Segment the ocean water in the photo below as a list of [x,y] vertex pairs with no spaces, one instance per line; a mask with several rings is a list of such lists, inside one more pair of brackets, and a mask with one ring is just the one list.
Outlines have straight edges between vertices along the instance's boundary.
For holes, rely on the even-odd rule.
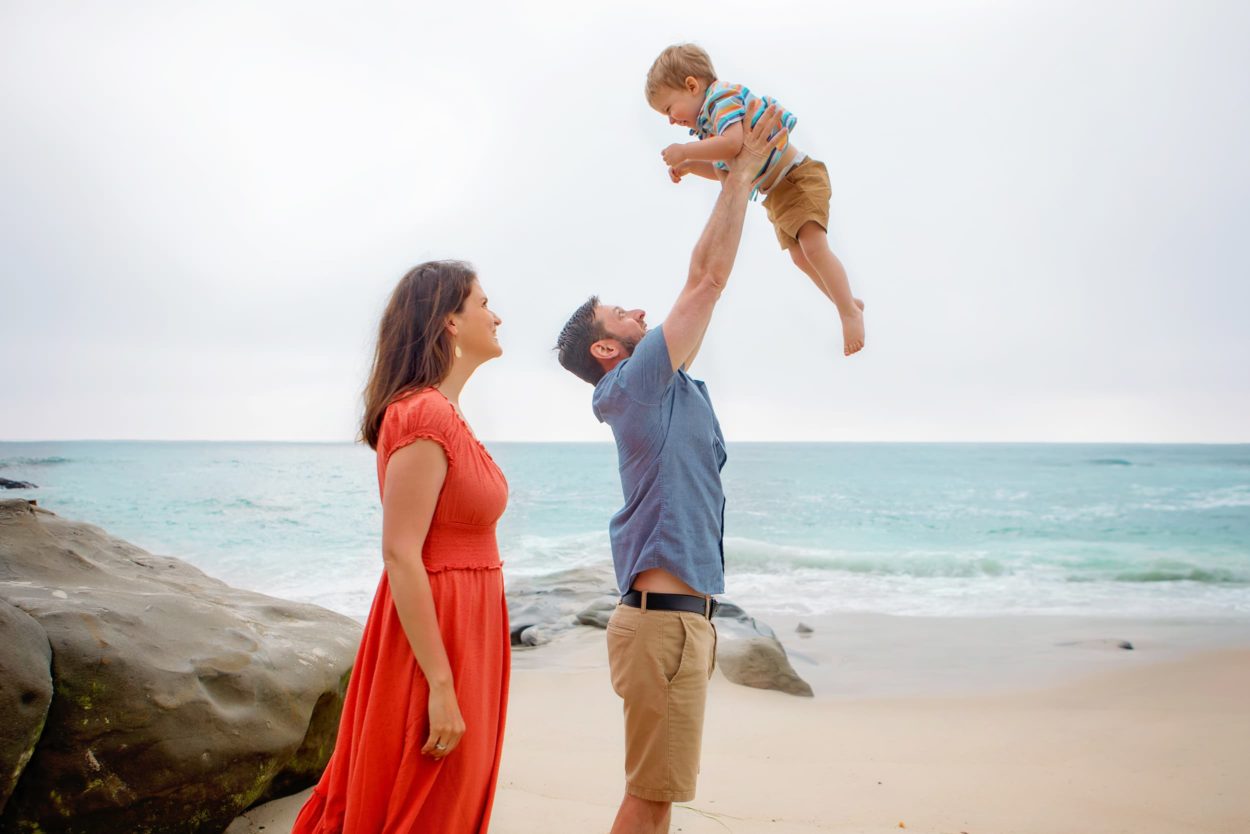
[[[1005,614],[1176,617],[1250,616],[1250,446],[1176,445],[827,444],[731,443],[725,472],[727,596],[758,614],[863,611],[900,615],[985,616]],[[0,477],[35,482],[39,489],[4,491],[0,497],[30,497],[57,513],[96,524],[153,552],[180,557],[230,584],[315,603],[363,620],[380,573],[380,516],[373,453],[352,444],[52,442],[0,444]],[[507,577],[533,577],[610,560],[606,523],[621,501],[613,448],[608,444],[488,444],[510,481],[510,505],[498,531]]]

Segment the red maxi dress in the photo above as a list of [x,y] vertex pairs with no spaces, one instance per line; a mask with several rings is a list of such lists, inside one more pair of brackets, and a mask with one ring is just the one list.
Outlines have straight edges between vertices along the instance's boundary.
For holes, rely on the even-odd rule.
[[429,689],[398,618],[385,571],[380,580],[351,675],[333,754],[316,788],[299,814],[291,834],[486,834],[498,777],[510,673],[509,627],[495,526],[507,502],[507,484],[501,471],[446,398],[437,389],[426,389],[393,402],[384,414],[377,449],[379,488],[383,489],[387,462],[395,451],[421,438],[436,441],[445,451],[449,467],[422,552],[466,730],[458,747],[442,761],[420,754],[429,734],[428,705]]

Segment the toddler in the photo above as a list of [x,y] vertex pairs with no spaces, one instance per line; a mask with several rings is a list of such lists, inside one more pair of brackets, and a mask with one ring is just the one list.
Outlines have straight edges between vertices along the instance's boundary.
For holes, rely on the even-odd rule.
[[[667,47],[655,61],[647,75],[646,94],[649,105],[672,123],[688,128],[698,141],[671,144],[661,152],[671,180],[676,184],[688,173],[719,181],[727,170],[725,160],[733,159],[742,149],[747,103],[756,96],[744,86],[718,80],[707,52],[691,43]],[[864,347],[863,302],[853,296],[845,270],[828,245],[827,232],[831,191],[826,165],[807,156],[791,143],[788,136],[768,157],[756,180],[757,191],[765,195],[764,205],[782,248],[788,251],[793,261],[837,307],[841,320],[845,355],[850,356]],[[776,106],[781,112],[781,124],[791,133],[797,120],[771,97],[763,96],[762,104]],[[757,119],[765,112],[761,106]]]

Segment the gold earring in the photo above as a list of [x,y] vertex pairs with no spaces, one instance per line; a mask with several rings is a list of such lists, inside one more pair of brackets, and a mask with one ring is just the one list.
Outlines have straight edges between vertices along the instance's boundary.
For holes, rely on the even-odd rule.
[[463,355],[462,351],[459,345],[454,345],[453,350],[456,358],[461,358]]

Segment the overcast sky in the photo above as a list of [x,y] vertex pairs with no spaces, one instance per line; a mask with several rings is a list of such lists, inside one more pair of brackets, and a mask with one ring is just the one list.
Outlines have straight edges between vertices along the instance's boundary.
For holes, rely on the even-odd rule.
[[799,117],[794,143],[828,165],[834,191],[830,239],[867,306],[867,350],[845,360],[835,312],[779,250],[761,205],[750,205],[740,258],[694,371],[706,379],[730,440],[1250,441],[1250,5],[1233,2],[788,2],[783,16],[758,3],[632,2],[610,12],[600,3],[68,3],[3,1],[0,12],[0,440],[88,438],[346,440],[353,437],[378,317],[393,284],[415,262],[448,256],[473,261],[502,323],[505,357],[481,368],[462,400],[481,437],[497,440],[605,440],[611,436],[590,414],[590,388],[559,368],[550,349],[567,314],[591,292],[661,320],[684,280],[689,254],[716,196],[713,182],[669,183],[658,151],[688,137],[653,113],[641,95],[646,68],[664,45],[692,39],[710,51],[721,77],[776,96]]

